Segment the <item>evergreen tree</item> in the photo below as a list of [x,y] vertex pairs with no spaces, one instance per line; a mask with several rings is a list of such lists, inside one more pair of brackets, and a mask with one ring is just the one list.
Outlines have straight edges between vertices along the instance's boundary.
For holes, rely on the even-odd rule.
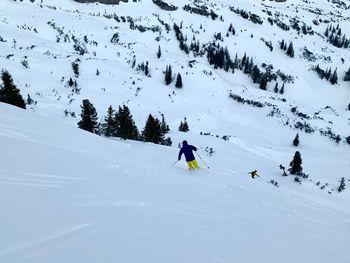
[[77,60],[74,62],[72,62],[72,65],[71,63],[73,71],[76,77],[77,78],[78,78],[80,73],[79,68],[79,64],[77,62],[79,62],[79,60]]
[[253,81],[253,83],[259,83],[260,81],[260,76],[261,76],[259,68],[255,65],[254,65],[251,71],[251,77]]
[[172,81],[172,69],[171,65],[170,65],[166,67],[165,77],[165,81],[166,85],[169,85]]
[[4,70],[2,70],[1,74],[2,84],[0,87],[0,102],[7,103],[21,108],[26,109],[26,105],[24,100],[20,93],[20,91],[13,82],[13,79],[11,75],[8,71]]
[[268,74],[264,73],[261,78],[260,83],[260,89],[265,90],[267,89],[267,75]]
[[276,83],[274,90],[275,93],[278,93],[279,89],[278,88],[278,83]]
[[151,142],[157,144],[163,144],[164,142],[164,134],[162,133],[161,122],[156,118],[155,118],[150,114],[146,122],[142,135],[143,140],[147,142]]
[[180,88],[182,88],[183,87],[181,74],[179,73],[178,73],[176,81],[175,87]]
[[329,28],[328,26],[325,32],[325,36],[328,37],[329,35]]
[[130,112],[129,108],[125,105],[121,106],[123,107],[119,106],[118,112],[115,114],[116,132],[116,136],[121,138],[124,139],[128,139],[137,140],[139,136],[138,130],[133,119],[133,117]]
[[237,53],[236,53],[234,62],[233,63],[233,67],[234,69],[238,69],[239,65],[239,61]]
[[290,164],[291,168],[289,168],[290,174],[295,174],[297,175],[301,173],[303,169],[301,166],[302,162],[301,155],[299,151],[296,151],[294,156],[293,159]]
[[108,137],[115,136],[116,134],[116,127],[115,116],[115,112],[111,105],[108,109],[107,111],[107,115],[104,120],[106,122],[102,124],[102,126],[103,134]]
[[284,39],[283,39],[280,44],[280,47],[283,51],[284,49],[285,44]]
[[239,65],[240,70],[244,70],[243,69],[246,63],[247,57],[246,53],[244,53],[244,55],[241,61],[240,66]]
[[161,114],[162,118],[161,125],[161,132],[164,134],[168,133],[170,130],[170,129],[165,120],[164,114]]
[[293,44],[291,41],[287,50],[287,55],[293,58],[294,56],[294,51]]
[[69,87],[73,87],[74,85],[75,84],[73,79],[71,77],[68,81],[68,85]]
[[297,147],[299,144],[299,135],[297,134],[293,141],[293,145]]
[[339,180],[340,184],[337,188],[337,190],[339,193],[343,191],[344,189],[345,191],[345,185],[346,187],[345,183],[345,179],[343,176],[340,181]]
[[145,70],[144,71],[146,76],[150,75],[149,74],[148,60],[147,62],[146,60]]
[[87,99],[86,99],[82,101],[81,110],[81,119],[78,123],[78,127],[84,130],[88,131],[92,133],[96,133],[98,129],[97,114],[96,110],[92,103]]
[[183,132],[187,132],[189,131],[189,127],[185,116],[183,123],[182,120],[179,127],[179,131]]
[[27,96],[27,100],[26,104],[29,105],[31,105],[35,103],[33,99],[31,98],[29,94]]
[[347,72],[346,72],[344,77],[344,81],[350,81],[350,67]]
[[283,82],[281,89],[280,90],[280,94],[284,94],[285,86],[285,85]]
[[350,102],[348,105],[348,109],[350,112]]
[[230,68],[232,68],[233,63],[231,58],[230,55],[230,54],[227,47],[226,47],[224,51],[224,64],[223,66],[225,71],[228,72]]
[[328,68],[324,74],[324,77],[328,80],[330,80],[331,76],[331,68],[329,68],[329,70]]
[[331,83],[333,85],[338,83],[337,69],[335,69],[329,80]]
[[160,58],[162,54],[160,45],[158,47],[157,56],[158,60]]
[[171,146],[172,145],[172,141],[170,137],[169,137],[165,139],[163,144],[167,146]]

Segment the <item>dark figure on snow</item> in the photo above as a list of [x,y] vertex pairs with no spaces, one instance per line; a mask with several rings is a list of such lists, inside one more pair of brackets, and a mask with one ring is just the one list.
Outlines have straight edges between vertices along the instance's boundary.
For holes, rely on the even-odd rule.
[[256,175],[257,176],[259,177],[258,173],[257,175],[257,170],[255,170],[249,173],[254,180]]
[[181,147],[178,157],[179,162],[183,153],[185,156],[186,161],[190,170],[198,169],[199,170],[200,168],[194,156],[193,151],[197,151],[197,148],[194,146],[188,144],[186,140],[185,139],[182,143],[182,149]]

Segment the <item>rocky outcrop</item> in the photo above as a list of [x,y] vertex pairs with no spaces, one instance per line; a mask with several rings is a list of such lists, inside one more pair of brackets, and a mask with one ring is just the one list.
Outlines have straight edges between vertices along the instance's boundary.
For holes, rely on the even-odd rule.
[[174,11],[178,9],[179,8],[175,6],[167,3],[161,0],[153,0],[154,5],[155,4],[160,8],[167,11]]
[[127,0],[74,0],[75,2],[84,3],[94,3],[96,2],[104,4],[112,5],[116,5],[120,3],[120,2],[124,2],[126,3],[129,1]]

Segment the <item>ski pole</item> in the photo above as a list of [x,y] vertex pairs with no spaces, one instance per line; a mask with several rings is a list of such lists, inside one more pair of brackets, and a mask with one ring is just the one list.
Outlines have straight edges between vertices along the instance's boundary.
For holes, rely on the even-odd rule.
[[197,152],[195,152],[197,155],[208,169],[210,169],[210,168],[204,161],[201,157]]
[[172,164],[173,165],[175,165],[178,161],[178,160]]

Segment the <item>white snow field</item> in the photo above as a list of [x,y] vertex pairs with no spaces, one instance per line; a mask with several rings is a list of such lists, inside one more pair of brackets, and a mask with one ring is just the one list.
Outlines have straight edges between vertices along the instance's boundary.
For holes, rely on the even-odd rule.
[[[343,155],[332,155],[320,149],[316,152],[304,149],[305,166],[310,170],[320,170],[316,174],[312,173],[313,182],[307,181],[302,185],[295,184],[290,176],[283,178],[278,170],[276,160],[287,159],[291,153],[289,145],[268,149],[259,144],[237,141],[227,145],[220,140],[192,135],[192,142],[198,146],[205,145],[209,141],[219,153],[209,161],[203,150],[199,150],[200,155],[206,159],[210,168],[197,172],[186,171],[184,161],[175,166],[171,165],[177,156],[178,149],[137,142],[106,139],[67,125],[61,122],[10,106],[1,104],[0,131],[1,154],[0,193],[1,214],[0,221],[0,262],[258,262],[347,262],[350,255],[348,248],[350,219],[349,192],[329,194],[315,185],[316,177],[331,181],[331,187],[335,186],[337,178],[348,171],[348,151],[344,151]],[[254,180],[246,173],[253,167],[259,169],[260,177]],[[273,177],[281,186],[277,187],[267,183]]]
[[[289,1],[282,3],[267,1],[220,0],[214,1],[166,1],[180,7],[177,11],[167,12],[147,0],[111,6],[96,4],[79,4],[70,0],[15,1],[0,0],[0,67],[9,71],[25,99],[28,93],[37,104],[27,106],[27,111],[0,102],[0,263],[233,263],[350,263],[350,221],[350,146],[345,139],[350,135],[349,82],[343,81],[344,74],[350,67],[350,50],[331,46],[322,35],[329,23],[312,24],[314,20],[328,20],[335,25],[339,23],[343,32],[350,38],[350,11],[339,4],[326,1]],[[167,134],[174,143],[171,147],[95,135],[77,128],[82,99],[89,99],[95,106],[102,122],[109,104],[115,109],[123,103],[129,107],[139,130],[143,129],[147,116],[151,114],[160,118],[163,113],[171,131]],[[249,77],[238,70],[233,74],[210,66],[205,55],[201,57],[181,51],[173,29],[173,23],[181,24],[190,45],[193,36],[203,44],[214,41],[214,33],[222,32],[223,41],[215,41],[241,58],[246,52],[260,68],[262,63],[272,64],[274,68],[294,77],[294,83],[285,83],[285,94],[273,93],[275,81],[269,82],[267,91],[261,90]],[[314,35],[298,35],[295,30],[285,31],[267,22],[268,16],[263,10],[279,13],[282,21],[288,24],[291,17],[297,17],[316,31]],[[179,143],[185,139],[198,148],[198,153],[210,169],[197,156],[201,171],[188,172],[184,158],[176,163]],[[301,152],[303,171],[310,176],[297,183],[292,175],[283,178],[280,163],[288,169],[296,150]],[[224,19],[213,19],[183,11],[183,5],[206,4]],[[318,63],[322,69],[337,68],[339,82],[334,86],[310,69]],[[164,86],[164,72],[167,65],[173,65],[173,74],[181,73],[185,87],[177,89],[174,84]],[[229,10],[230,5],[258,14],[264,21],[262,25],[254,24]],[[158,26],[160,31],[130,29],[130,22],[116,22],[115,15],[120,18],[130,16],[136,24],[148,27]],[[296,56],[290,59],[278,46],[282,39],[293,42]],[[230,93],[264,104],[261,108],[239,103],[229,97]],[[150,72],[149,77],[132,67],[134,57],[137,65],[149,61]],[[186,134],[177,130],[185,116],[191,129]],[[70,77],[77,81],[80,92],[74,92],[66,85]],[[317,59],[309,62],[302,56],[305,46]],[[81,55],[73,48],[75,38],[87,50]],[[297,128],[298,122],[308,124],[315,132],[308,133]],[[341,177],[345,177],[346,189],[338,194],[337,189]],[[231,22],[235,26],[236,36],[225,37]],[[79,64],[80,74],[76,77],[70,64],[75,61]],[[301,144],[297,148],[291,143],[298,132]],[[247,172],[258,169],[259,178],[252,179]],[[338,144],[327,131],[340,136],[341,140]],[[273,51],[269,50],[261,38],[272,43]],[[115,32],[119,37],[118,43],[110,43]],[[169,24],[171,29],[167,32],[161,21]],[[162,51],[160,60],[156,55],[159,45]],[[278,188],[270,181],[278,182]]]

